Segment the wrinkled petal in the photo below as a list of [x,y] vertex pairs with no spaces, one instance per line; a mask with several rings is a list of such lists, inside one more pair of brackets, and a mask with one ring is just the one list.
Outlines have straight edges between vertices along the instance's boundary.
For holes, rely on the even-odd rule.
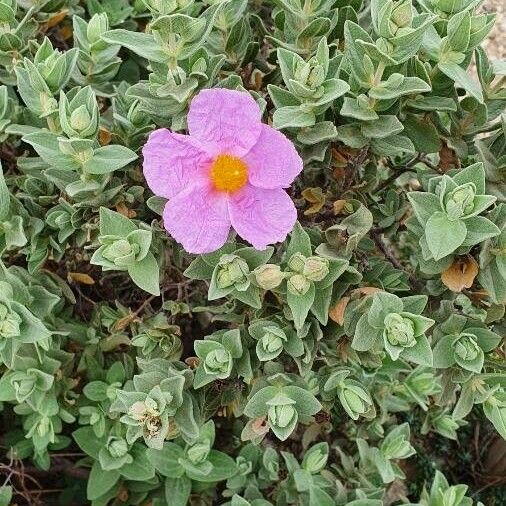
[[243,156],[254,146],[260,136],[261,128],[261,113],[259,107],[249,93],[220,88],[202,90],[191,103],[187,119],[190,134],[204,143],[209,151],[214,154],[226,153],[237,156]]
[[166,129],[158,129],[151,133],[143,149],[143,172],[149,187],[157,195],[169,199],[196,182],[205,178],[209,167],[212,162],[210,155],[199,146],[199,142],[189,136],[173,133]]
[[262,124],[261,134],[257,142],[247,154],[243,158],[244,162],[248,165],[248,174],[250,183],[255,186],[263,188],[271,188],[288,187],[302,170],[303,166],[303,162],[291,141],[286,138],[282,133],[265,124]]
[[243,190],[230,197],[228,206],[232,225],[237,232],[239,236],[251,243],[256,249],[263,250],[268,245],[284,240],[293,227],[296,221],[297,213],[293,202],[287,193],[282,188],[272,189],[263,189],[254,187],[248,184]]
[[217,250],[226,242],[230,228],[230,221],[228,213],[226,196],[215,191],[207,184],[201,184],[190,187],[178,194],[167,202],[163,215],[164,226],[174,239],[181,244],[188,253],[207,253]]

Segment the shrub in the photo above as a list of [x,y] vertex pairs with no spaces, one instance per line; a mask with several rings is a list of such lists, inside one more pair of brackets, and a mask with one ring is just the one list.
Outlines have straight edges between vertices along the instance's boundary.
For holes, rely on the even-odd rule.
[[[0,397],[2,454],[0,504],[72,504],[284,506],[378,506],[402,502],[430,506],[469,505],[495,490],[462,471],[488,449],[478,445],[480,434],[506,439],[505,351],[501,339],[506,298],[506,206],[504,201],[506,70],[504,62],[490,60],[482,47],[496,17],[479,9],[480,0],[271,0],[90,0],[0,1],[0,252]],[[453,440],[459,441],[468,454],[445,452]]]

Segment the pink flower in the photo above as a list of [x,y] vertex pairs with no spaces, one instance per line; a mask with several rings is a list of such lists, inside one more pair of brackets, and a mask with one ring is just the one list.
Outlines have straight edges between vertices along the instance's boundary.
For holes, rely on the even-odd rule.
[[280,132],[261,122],[261,111],[252,97],[247,93],[225,89],[216,88],[201,91],[192,101],[188,115],[189,135],[176,134],[164,128],[153,131],[143,149],[144,160],[143,171],[149,187],[155,194],[169,199],[163,213],[164,227],[189,253],[205,253],[214,251],[226,243],[231,226],[244,239],[258,249],[265,249],[267,245],[284,240],[295,224],[297,212],[292,201],[285,191],[302,169],[303,164],[292,143]]

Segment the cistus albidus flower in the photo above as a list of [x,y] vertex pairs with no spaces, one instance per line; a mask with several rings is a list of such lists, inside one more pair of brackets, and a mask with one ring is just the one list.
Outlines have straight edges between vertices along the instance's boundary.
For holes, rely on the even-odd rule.
[[191,103],[187,119],[189,135],[176,134],[166,129],[158,129],[151,133],[143,149],[144,161],[143,169],[148,185],[155,194],[169,199],[164,209],[163,218],[165,228],[189,253],[208,253],[220,248],[227,240],[231,226],[244,239],[260,250],[273,243],[284,240],[295,224],[296,218],[295,206],[285,190],[302,170],[303,162],[290,141],[280,132],[261,122],[261,111],[249,93],[225,89],[207,89],[200,92]]

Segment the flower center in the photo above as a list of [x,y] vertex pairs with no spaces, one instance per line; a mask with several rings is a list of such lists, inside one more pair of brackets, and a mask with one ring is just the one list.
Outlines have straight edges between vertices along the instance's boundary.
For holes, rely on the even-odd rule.
[[247,165],[239,158],[229,155],[219,155],[214,162],[211,168],[211,178],[216,189],[220,191],[234,192],[242,188],[247,183]]

